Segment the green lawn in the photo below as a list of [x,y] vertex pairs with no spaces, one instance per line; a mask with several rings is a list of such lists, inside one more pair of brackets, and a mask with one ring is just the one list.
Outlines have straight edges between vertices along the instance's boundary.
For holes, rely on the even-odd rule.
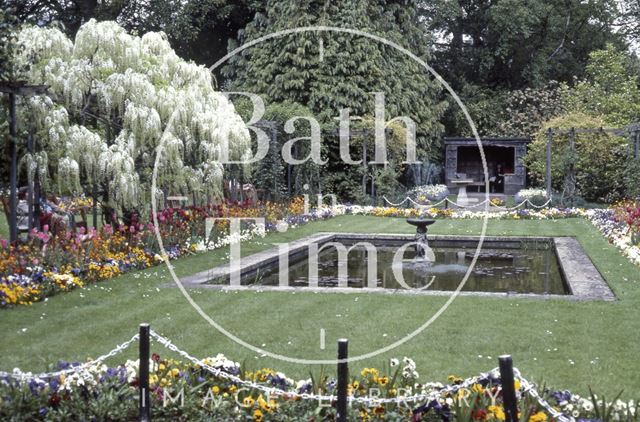
[[0,212],[0,239],[8,239],[9,237],[9,228],[7,220],[4,211],[0,209],[3,212]]
[[[488,234],[576,236],[620,299],[613,303],[594,302],[580,303],[558,300],[464,297],[455,300],[439,319],[422,333],[391,352],[352,364],[354,371],[366,366],[381,366],[386,358],[409,356],[416,360],[422,380],[443,381],[449,373],[467,377],[496,366],[498,354],[509,353],[526,377],[560,388],[585,393],[590,385],[609,396],[623,389],[632,397],[640,388],[640,364],[635,360],[640,354],[640,273],[584,219],[552,221],[513,220],[489,222]],[[170,282],[166,268],[157,267],[51,298],[46,302],[0,312],[0,327],[4,334],[0,343],[1,369],[45,370],[47,364],[61,359],[80,360],[103,353],[132,335],[140,322],[150,322],[153,328],[193,355],[203,357],[221,353],[250,367],[269,366],[285,372],[293,378],[308,377],[309,371],[317,372],[320,368],[263,358],[229,340],[200,317],[176,288],[161,287]],[[401,338],[425,322],[447,299],[442,297],[340,294],[225,292],[201,290],[192,292],[194,299],[214,320],[247,342],[279,354],[310,359],[335,358],[335,340],[341,337],[349,337],[351,355],[369,352]],[[380,232],[413,232],[402,219],[353,216],[344,216],[324,222],[317,222],[242,245],[246,254],[319,231]],[[185,258],[173,262],[178,273],[183,275],[206,269],[223,262],[227,249]],[[480,220],[439,220],[429,232],[443,234],[479,234]],[[319,350],[319,328],[326,330],[327,350]],[[165,352],[158,345],[152,351]]]

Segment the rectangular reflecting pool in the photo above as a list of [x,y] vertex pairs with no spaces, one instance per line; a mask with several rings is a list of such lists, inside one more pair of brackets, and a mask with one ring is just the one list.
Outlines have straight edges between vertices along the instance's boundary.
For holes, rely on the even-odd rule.
[[[564,295],[568,293],[551,242],[522,242],[522,248],[482,248],[465,284],[461,291],[532,293]],[[289,262],[288,277],[288,286],[305,287],[312,285],[319,287],[339,287],[338,265],[345,265],[347,280],[342,287],[356,288],[373,287],[368,278],[368,265],[372,255],[365,247],[356,245],[348,253],[346,260],[340,260],[337,247],[327,246],[318,253],[318,271],[316,280],[310,279],[310,269],[309,260],[303,256]],[[475,249],[452,248],[434,248],[435,262],[413,262],[415,253],[413,248],[407,248],[404,254],[404,260],[395,265],[401,268],[404,281],[408,287],[447,291],[456,290],[470,267],[475,253]],[[375,279],[375,287],[387,289],[400,289],[405,288],[398,281],[393,271],[393,259],[399,247],[377,246],[376,251],[377,261]],[[271,265],[251,275],[243,278],[243,284],[258,284],[268,286],[277,286],[281,282],[278,265]]]
[[428,243],[433,253],[427,261],[415,260],[414,235],[392,234],[319,233],[242,258],[238,265],[223,265],[180,279],[185,287],[241,290],[246,289],[289,291],[293,290],[334,293],[449,294],[458,289],[467,272],[468,277],[459,293],[463,295],[505,295],[564,298],[575,300],[615,300],[614,294],[575,238],[569,237],[485,237],[480,252],[475,254],[481,238],[472,236],[428,235]]

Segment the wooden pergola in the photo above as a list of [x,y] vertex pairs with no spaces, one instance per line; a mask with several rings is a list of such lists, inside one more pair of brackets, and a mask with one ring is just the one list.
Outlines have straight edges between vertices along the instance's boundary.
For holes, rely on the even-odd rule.
[[[9,115],[10,137],[10,162],[11,160],[10,175],[9,224],[10,232],[10,240],[12,243],[16,242],[18,237],[17,222],[17,168],[18,164],[17,155],[18,144],[17,129],[16,104],[16,97],[21,96],[25,97],[42,94],[46,92],[48,86],[42,85],[29,85],[23,81],[17,81],[15,82],[4,82],[0,83],[0,92],[4,93],[9,95]],[[33,187],[29,185],[29,192],[30,226],[33,222],[32,208],[33,206]]]
[[629,138],[629,156],[635,159],[640,159],[640,123],[634,123],[622,128],[581,128],[559,129],[549,128],[547,131],[546,156],[546,187],[547,197],[551,198],[552,190],[551,159],[553,139],[555,135],[568,135],[570,148],[573,152],[575,148],[576,135],[583,134],[609,134]]

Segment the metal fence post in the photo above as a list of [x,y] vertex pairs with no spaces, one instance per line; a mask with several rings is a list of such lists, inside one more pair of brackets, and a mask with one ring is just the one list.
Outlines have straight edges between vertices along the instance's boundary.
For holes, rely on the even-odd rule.
[[150,327],[148,323],[144,323],[139,325],[139,372],[138,376],[139,380],[139,409],[140,421],[145,422],[150,421],[150,405],[149,382],[150,339],[149,338]]
[[518,412],[514,381],[513,363],[510,355],[503,355],[499,357],[499,366],[502,389],[503,401],[506,418],[506,422],[518,422]]
[[337,422],[346,422],[347,418],[347,390],[349,381],[348,366],[348,339],[338,339],[338,355],[337,374],[338,378],[337,389]]

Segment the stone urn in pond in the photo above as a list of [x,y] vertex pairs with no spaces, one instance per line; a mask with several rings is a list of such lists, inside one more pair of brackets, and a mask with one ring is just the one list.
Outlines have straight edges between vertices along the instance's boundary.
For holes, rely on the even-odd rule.
[[432,249],[428,246],[427,233],[427,227],[436,221],[432,219],[416,218],[407,218],[407,223],[416,227],[415,244],[415,259],[417,260],[433,262],[435,261],[435,255]]

